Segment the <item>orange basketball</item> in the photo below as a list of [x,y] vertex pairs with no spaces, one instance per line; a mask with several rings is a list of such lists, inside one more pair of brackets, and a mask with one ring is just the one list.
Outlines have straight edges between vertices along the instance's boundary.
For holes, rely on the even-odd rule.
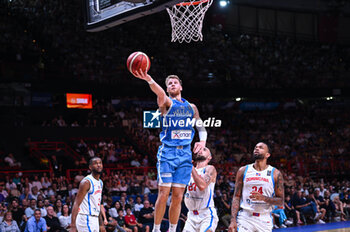
[[128,57],[127,62],[127,66],[128,70],[132,73],[136,73],[134,72],[137,71],[141,69],[145,72],[149,70],[150,68],[150,60],[148,56],[145,53],[141,52],[134,52]]

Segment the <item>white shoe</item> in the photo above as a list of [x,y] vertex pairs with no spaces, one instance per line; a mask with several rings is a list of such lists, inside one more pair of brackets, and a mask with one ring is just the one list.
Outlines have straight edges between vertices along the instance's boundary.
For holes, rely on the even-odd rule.
[[283,225],[282,223],[281,228],[287,228],[287,227],[284,223]]
[[276,225],[273,226],[274,229],[278,229],[279,227]]
[[314,216],[314,220],[317,220],[321,215],[321,213],[316,213],[315,218]]
[[285,222],[285,226],[286,224],[288,226],[293,224],[293,222],[289,220],[286,220]]
[[325,224],[325,222],[323,220],[319,219],[317,223],[318,224]]

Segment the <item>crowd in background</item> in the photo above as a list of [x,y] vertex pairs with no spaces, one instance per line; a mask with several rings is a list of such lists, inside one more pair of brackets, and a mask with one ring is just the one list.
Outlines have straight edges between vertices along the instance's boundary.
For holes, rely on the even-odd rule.
[[[38,174],[31,178],[17,173],[13,175],[7,175],[5,179],[0,182],[0,231],[18,231],[5,228],[19,228],[23,229],[31,223],[29,219],[38,217],[43,218],[47,226],[51,228],[47,231],[64,231],[69,228],[71,210],[78,188],[79,183],[88,173],[84,171],[80,171],[68,179],[64,176],[58,176],[46,173]],[[285,209],[274,209],[275,227],[283,227],[291,225],[301,225],[307,223],[321,223],[333,221],[343,221],[349,219],[350,207],[350,181],[329,180],[293,175],[289,176],[284,172],[285,186]],[[156,173],[154,168],[142,174],[136,174],[135,170],[122,170],[112,171],[109,176],[105,174],[101,177],[104,182],[103,201],[111,227],[115,228],[117,224],[126,231],[133,230],[135,226],[144,231],[149,231],[153,225],[153,207],[155,202],[157,189]],[[218,169],[218,175],[215,190],[214,198],[220,221],[219,230],[223,229],[229,225],[231,201],[235,185],[235,172],[230,176],[224,174],[222,170]],[[127,217],[134,217],[138,224],[132,224],[133,220]],[[166,216],[164,222],[165,232],[167,227]],[[186,210],[183,206],[183,213],[186,217]]]
[[[142,24],[140,21],[132,22],[98,33],[89,33],[84,30],[84,26],[81,6],[78,1],[69,2],[61,1],[46,2],[32,1],[2,1],[1,28],[4,34],[0,39],[0,54],[6,59],[2,59],[2,75],[6,78],[16,78],[28,80],[39,80],[68,78],[80,81],[89,81],[112,84],[125,83],[133,83],[125,66],[127,56],[136,50],[142,50],[150,56],[152,64],[151,73],[155,79],[163,82],[163,78],[170,74],[176,73],[184,79],[188,85],[194,86],[196,82],[201,81],[202,85],[234,86],[236,88],[301,88],[332,88],[349,87],[350,83],[346,78],[349,73],[349,48],[341,45],[324,45],[313,42],[298,41],[288,37],[273,38],[250,35],[237,35],[224,32],[208,12],[204,29],[204,42],[198,43],[193,43],[189,46],[174,44],[170,42],[170,20],[165,12],[142,18]],[[13,71],[14,66],[22,68]]]

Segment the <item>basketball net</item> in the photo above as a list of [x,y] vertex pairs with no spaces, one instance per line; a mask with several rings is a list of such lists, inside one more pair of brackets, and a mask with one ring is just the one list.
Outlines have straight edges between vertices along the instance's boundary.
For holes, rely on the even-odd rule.
[[187,1],[177,4],[170,8],[166,8],[171,20],[172,30],[172,37],[171,42],[175,42],[177,41],[180,43],[185,42],[189,43],[192,41],[202,41],[203,39],[202,31],[203,21],[206,12],[211,5],[214,0],[202,0],[198,1],[191,0],[187,0]]

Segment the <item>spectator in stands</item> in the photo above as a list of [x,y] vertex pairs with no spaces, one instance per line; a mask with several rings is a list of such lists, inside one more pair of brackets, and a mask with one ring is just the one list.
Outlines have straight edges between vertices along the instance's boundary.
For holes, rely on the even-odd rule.
[[95,153],[93,149],[89,146],[88,149],[87,153],[89,157],[90,158],[95,157]]
[[118,217],[116,218],[115,219],[117,223],[115,225],[118,230],[118,231],[125,232],[132,232],[132,230],[126,227],[126,224],[124,216],[124,211],[122,209],[118,209]]
[[48,177],[46,176],[42,177],[41,180],[42,188],[45,190],[47,190],[49,186],[50,188],[51,184],[51,183]]
[[38,232],[47,232],[47,227],[45,219],[41,217],[41,213],[40,209],[36,209],[34,213],[34,216],[30,218],[27,222],[26,227],[24,232],[33,232],[31,231]]
[[33,187],[32,188],[36,186],[38,191],[40,191],[42,189],[42,185],[40,180],[39,179],[38,175],[35,175],[34,178],[33,182],[32,180],[32,185]]
[[139,161],[138,161],[136,157],[134,157],[134,158],[130,163],[131,166],[134,167],[140,167],[141,165]]
[[219,210],[219,217],[226,227],[229,227],[231,218],[231,202],[228,198],[226,193],[222,193],[221,197],[214,199],[216,200],[215,203],[216,206]]
[[6,176],[8,180],[6,183],[6,188],[9,192],[13,189],[17,188],[17,186],[13,181],[13,179],[9,178],[7,177],[9,176]]
[[330,221],[331,221],[335,220],[336,214],[336,207],[332,200],[330,198],[330,193],[327,189],[324,193],[324,202],[325,200],[324,208],[325,208],[327,212],[327,216],[329,220]]
[[30,203],[30,200],[23,199],[21,203],[21,205],[23,209],[24,210],[25,210],[29,207]]
[[142,229],[146,231],[144,232],[148,232],[152,231],[153,227],[154,219],[154,211],[152,207],[150,207],[150,202],[147,200],[142,203],[144,203],[144,207],[140,210],[139,217],[140,222],[142,225]]
[[5,157],[4,160],[6,162],[8,166],[13,167],[21,167],[21,163],[16,161],[16,160],[13,154],[11,153],[9,153],[8,156]]
[[44,217],[47,215],[47,211],[44,205],[43,200],[38,200],[37,203],[37,208],[41,210],[41,216]]
[[65,121],[61,115],[60,115],[58,120],[57,121],[58,126],[61,127],[66,127],[67,125]]
[[57,198],[55,202],[54,210],[57,215],[58,218],[62,213],[63,208],[62,210],[62,208],[63,204],[61,199],[61,195],[57,195]]
[[76,187],[76,184],[74,183],[72,184],[68,184],[68,190],[67,188],[68,192],[68,196],[71,197],[75,196],[77,194],[78,190]]
[[139,212],[144,206],[142,202],[142,200],[140,196],[137,196],[136,199],[136,201],[134,209],[135,212]]
[[81,181],[84,177],[84,175],[83,175],[81,170],[79,170],[78,175],[75,176],[74,181],[76,183],[80,183]]
[[7,212],[7,208],[4,203],[0,203],[0,224],[4,219],[5,213]]
[[26,187],[25,186],[23,194],[20,195],[19,200],[22,202],[23,199],[30,200],[35,198],[30,194],[29,189],[30,188]]
[[47,216],[45,217],[44,218],[46,222],[47,226],[48,232],[59,232],[63,229],[62,228],[60,224],[59,219],[57,217],[53,207],[52,206],[48,206],[50,207],[47,207]]
[[133,213],[135,210],[135,204],[134,199],[131,195],[128,199],[127,203],[128,207],[130,207]]
[[293,220],[294,224],[299,225],[303,224],[303,223],[300,219],[300,212],[296,210],[295,209],[293,205],[292,206],[292,201],[290,195],[286,195],[285,200],[284,207],[287,218],[293,218]]
[[[25,214],[28,219],[34,215],[34,212],[36,208],[36,201],[37,200],[34,199],[30,200],[30,207],[26,208],[25,210]],[[41,210],[40,212],[40,217],[41,215]]]
[[[274,228],[280,228],[278,227],[285,228],[288,226],[293,224],[293,222],[288,220],[284,210],[283,207],[284,206],[280,207],[275,206],[274,211],[273,209],[272,214],[273,216],[278,218],[278,222],[277,224],[275,219],[275,223]],[[276,225],[278,224],[279,226]]]
[[60,224],[63,229],[68,230],[70,227],[71,219],[71,215],[69,207],[67,204],[64,204],[63,207],[62,214],[63,215],[59,216],[59,220]]
[[17,223],[12,217],[12,213],[13,212],[9,211],[5,213],[3,222],[0,225],[0,231],[3,232],[20,232],[20,230]]
[[1,183],[0,185],[0,203],[4,201],[8,195],[6,190],[3,189],[3,185]]
[[130,208],[127,208],[126,211],[125,220],[127,227],[128,228],[132,230],[134,232],[138,232],[138,227],[142,228],[142,224],[137,221]]
[[303,194],[301,190],[299,190],[298,189],[297,194],[293,200],[293,206],[299,211],[305,215],[311,215],[315,221],[318,221],[321,215],[321,213],[318,213],[317,206],[314,201],[308,201],[305,196],[301,195]]
[[17,199],[13,199],[11,202],[11,204],[9,208],[9,209],[12,213],[13,220],[14,219],[17,223],[17,225],[21,225],[21,223],[23,219],[24,214],[24,210],[23,209],[19,207],[19,204]]
[[36,200],[37,200],[37,199],[40,194],[40,192],[38,190],[37,186],[33,186],[31,190],[32,194],[32,198]]
[[110,208],[108,212],[111,217],[113,218],[117,218],[118,216],[118,210],[121,209],[123,210],[125,216],[125,212],[121,205],[119,201],[116,201],[113,208]]
[[21,178],[19,174],[20,173],[15,173],[15,178],[14,176],[13,181],[16,185],[21,184]]
[[343,205],[339,198],[339,195],[338,194],[334,196],[332,201],[333,201],[334,204],[336,208],[336,212],[337,210],[340,214],[340,217],[341,221],[346,221],[345,217],[346,215],[344,211]]

